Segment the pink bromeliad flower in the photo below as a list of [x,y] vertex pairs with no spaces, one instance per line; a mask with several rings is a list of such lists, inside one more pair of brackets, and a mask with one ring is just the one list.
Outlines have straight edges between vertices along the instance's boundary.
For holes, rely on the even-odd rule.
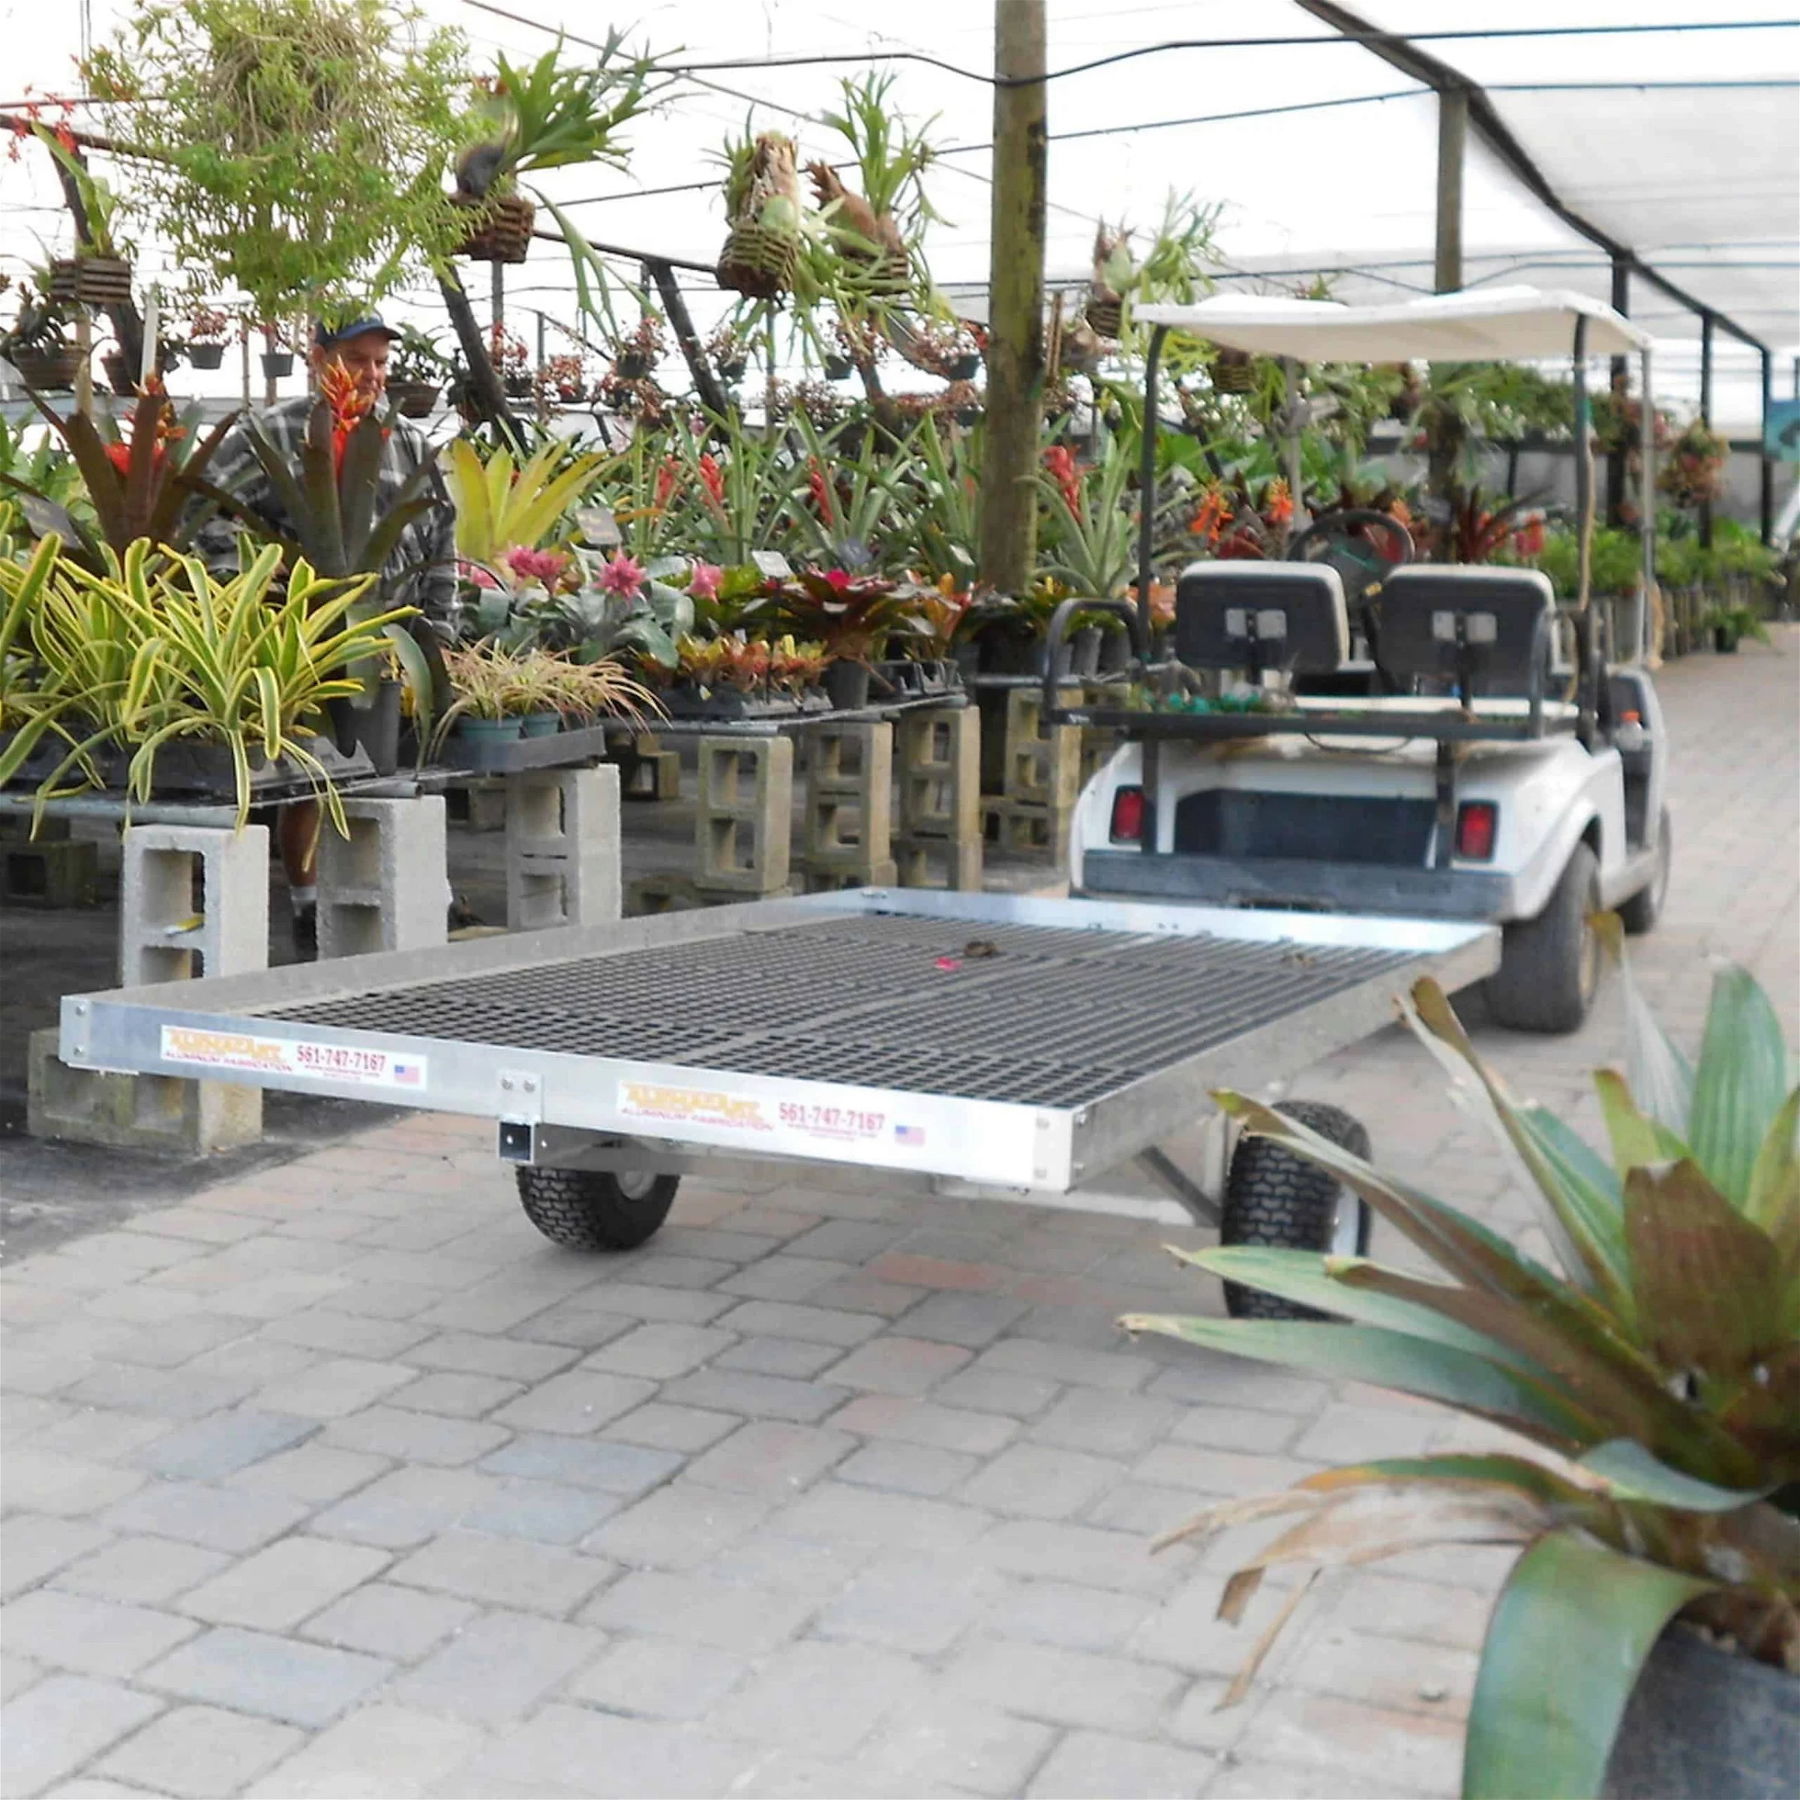
[[547,550],[539,550],[526,547],[515,547],[506,553],[505,560],[512,573],[522,580],[540,581],[547,587],[553,587],[567,569],[569,560],[566,554]]
[[697,559],[693,565],[688,591],[691,597],[698,600],[713,600],[718,597],[723,568]]
[[599,585],[605,591],[626,598],[633,598],[640,592],[646,573],[644,566],[621,550],[605,565],[599,577]]

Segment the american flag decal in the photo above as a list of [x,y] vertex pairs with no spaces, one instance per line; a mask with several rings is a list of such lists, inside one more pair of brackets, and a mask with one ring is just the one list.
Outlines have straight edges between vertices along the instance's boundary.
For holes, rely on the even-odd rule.
[[896,1124],[894,1131],[897,1143],[914,1147],[923,1146],[926,1140],[926,1134],[923,1128],[904,1124]]
[[416,1063],[396,1060],[392,1066],[393,1077],[397,1083],[405,1085],[419,1085],[421,1078],[421,1066]]

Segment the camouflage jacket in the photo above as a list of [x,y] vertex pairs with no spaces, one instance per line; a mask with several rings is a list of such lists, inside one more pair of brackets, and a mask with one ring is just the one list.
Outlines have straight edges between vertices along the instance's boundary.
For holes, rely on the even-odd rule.
[[[416,516],[402,533],[382,572],[391,583],[391,604],[417,606],[447,640],[454,637],[460,611],[455,562],[455,511],[429,443],[417,427],[397,416],[384,448],[377,511],[397,494],[420,464],[429,462],[433,470],[426,490],[434,504]],[[264,521],[272,532],[292,536],[295,526],[254,453],[247,430],[241,422],[224,438],[207,472],[209,482],[231,494],[237,503]],[[315,399],[307,396],[281,402],[257,414],[259,427],[278,452],[291,455],[298,471],[298,452]],[[242,525],[217,513],[196,532],[193,549],[218,573],[236,572]]]

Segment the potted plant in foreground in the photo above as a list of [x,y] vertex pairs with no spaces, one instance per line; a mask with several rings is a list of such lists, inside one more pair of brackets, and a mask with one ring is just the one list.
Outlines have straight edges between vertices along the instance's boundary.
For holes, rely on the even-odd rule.
[[[1227,1582],[1219,1613],[1235,1622],[1271,1566],[1362,1562],[1439,1543],[1502,1542],[1524,1546],[1492,1613],[1468,1721],[1462,1791],[1473,1800],[1606,1795],[1743,1800],[1789,1790],[1800,1761],[1800,1096],[1776,1012],[1751,977],[1735,966],[1717,974],[1698,1061],[1692,1064],[1655,1024],[1625,971],[1627,1070],[1596,1072],[1610,1161],[1543,1107],[1517,1105],[1481,1061],[1435,982],[1420,982],[1403,1012],[1416,1034],[1524,1164],[1561,1272],[1553,1272],[1473,1220],[1241,1094],[1219,1097],[1250,1131],[1282,1143],[1351,1186],[1436,1267],[1426,1278],[1359,1257],[1241,1246],[1182,1255],[1199,1268],[1335,1316],[1318,1322],[1134,1316],[1121,1322],[1214,1349],[1394,1388],[1457,1408],[1547,1451],[1547,1460],[1501,1451],[1388,1458],[1310,1476],[1285,1492],[1214,1506],[1165,1542],[1277,1517],[1287,1528]],[[1279,1618],[1227,1699],[1239,1697]]]
[[231,320],[225,312],[208,306],[195,307],[189,322],[186,351],[189,362],[196,370],[218,370],[222,365],[231,329]]

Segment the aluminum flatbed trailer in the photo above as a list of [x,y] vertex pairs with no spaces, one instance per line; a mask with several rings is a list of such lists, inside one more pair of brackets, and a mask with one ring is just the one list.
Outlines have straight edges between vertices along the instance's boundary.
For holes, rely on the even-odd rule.
[[[1185,1175],[1158,1147],[1207,1116],[1214,1087],[1264,1088],[1393,1021],[1395,996],[1426,973],[1452,991],[1493,971],[1499,934],[1487,925],[918,890],[869,889],[670,914],[64,999],[61,1055],[74,1066],[216,1080],[491,1118],[531,1220],[557,1242],[599,1249],[641,1243],[663,1222],[679,1175],[722,1159],[773,1158],[892,1171],[928,1186],[1108,1209],[1108,1197],[1069,1192],[1134,1161],[1195,1217],[1231,1230],[1229,1184]],[[1321,1246],[1367,1236],[1338,1210],[1307,1225]]]

